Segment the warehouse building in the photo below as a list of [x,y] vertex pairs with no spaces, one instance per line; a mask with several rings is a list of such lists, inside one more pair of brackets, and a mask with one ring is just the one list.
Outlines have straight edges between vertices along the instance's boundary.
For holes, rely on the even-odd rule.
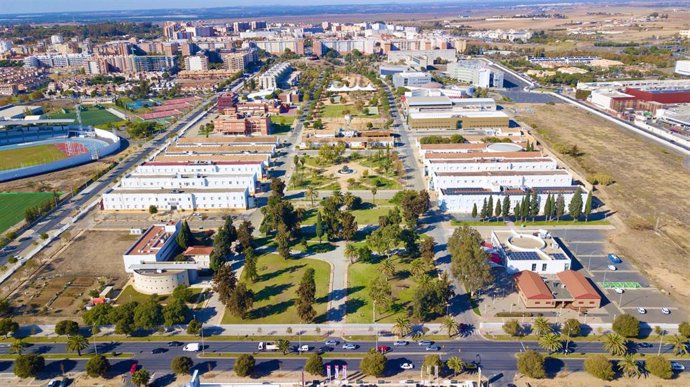
[[411,112],[408,116],[408,124],[411,129],[456,129],[479,128],[508,128],[510,124],[510,120],[508,115],[501,111],[440,111],[436,112]]

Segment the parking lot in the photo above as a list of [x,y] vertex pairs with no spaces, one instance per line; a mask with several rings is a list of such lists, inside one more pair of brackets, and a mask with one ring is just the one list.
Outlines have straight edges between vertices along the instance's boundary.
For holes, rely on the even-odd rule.
[[[573,270],[583,270],[596,284],[602,293],[608,299],[604,303],[604,307],[609,313],[610,320],[622,312],[635,314],[642,320],[652,325],[659,323],[678,323],[688,319],[685,312],[679,308],[678,303],[653,286],[635,267],[627,258],[621,255],[622,262],[615,265],[616,270],[611,270],[606,243],[608,230],[576,229],[551,231],[553,235],[561,239],[576,259],[573,263]],[[646,309],[646,315],[641,315],[637,310],[638,306]],[[668,308],[672,314],[666,315],[661,312],[662,307]],[[615,288],[623,289],[623,294],[616,293]]]

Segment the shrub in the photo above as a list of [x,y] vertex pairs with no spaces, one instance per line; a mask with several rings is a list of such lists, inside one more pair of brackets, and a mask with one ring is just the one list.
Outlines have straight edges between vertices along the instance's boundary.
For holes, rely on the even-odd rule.
[[519,372],[529,377],[538,379],[543,378],[546,376],[544,364],[545,360],[543,355],[533,350],[528,350],[518,355],[517,360],[517,367]]
[[324,369],[323,360],[320,354],[316,353],[312,353],[307,360],[305,367],[305,371],[312,375],[323,376],[324,374]]
[[646,369],[652,374],[660,378],[665,379],[670,379],[673,375],[673,371],[671,367],[671,362],[663,356],[653,355],[646,358],[645,363]]
[[612,363],[607,359],[607,357],[601,354],[591,354],[586,357],[584,363],[584,369],[590,374],[598,378],[603,380],[608,381],[612,380],[614,376],[614,372],[612,367]]
[[637,338],[639,335],[639,320],[632,315],[628,314],[622,314],[617,316],[613,323],[613,331],[625,337],[630,338]]
[[612,184],[615,182],[612,176],[602,173],[595,173],[586,176],[586,180],[591,184],[596,185],[602,185],[607,186]]
[[97,355],[90,358],[87,363],[85,368],[88,376],[93,377],[103,377],[107,373],[110,368],[110,364],[108,360],[105,356],[101,355]]
[[681,335],[687,338],[690,338],[690,323],[686,322],[682,322],[679,326],[678,330],[680,335]]
[[247,376],[251,374],[254,368],[255,364],[255,360],[253,356],[248,354],[241,354],[237,359],[234,366],[234,370],[237,375],[243,377]]
[[564,324],[562,329],[562,333],[567,336],[572,337],[576,337],[580,335],[581,333],[581,323],[576,319],[568,319]]
[[171,362],[171,369],[174,373],[179,375],[182,374],[189,374],[194,364],[192,359],[188,357],[184,356],[178,356],[173,358]]
[[504,332],[512,336],[518,336],[521,332],[521,327],[517,319],[513,319],[504,323],[502,329],[503,327]]
[[40,370],[44,368],[45,364],[45,359],[41,356],[35,354],[19,355],[15,360],[14,371],[15,375],[21,378],[35,377]]
[[360,364],[361,371],[366,375],[377,377],[382,376],[384,372],[386,363],[386,359],[385,355],[379,352],[372,348],[369,352],[365,355]]

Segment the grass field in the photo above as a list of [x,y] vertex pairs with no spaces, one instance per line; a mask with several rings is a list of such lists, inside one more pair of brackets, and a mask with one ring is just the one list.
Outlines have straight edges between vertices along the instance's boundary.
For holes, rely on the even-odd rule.
[[[104,109],[103,110],[92,107],[80,113],[83,125],[95,126],[99,126],[120,121],[121,119]],[[66,114],[62,113],[53,114],[49,115],[49,118],[54,119],[76,119],[76,114],[72,108]]]
[[[380,216],[387,215],[390,210],[394,208],[394,206],[384,206],[378,205],[372,208],[353,210],[352,212],[359,226],[366,225],[376,225]],[[316,210],[311,209],[306,212],[304,221],[301,224],[305,226],[313,225],[316,221]]]
[[289,133],[292,127],[292,125],[295,120],[296,116],[271,115],[272,130],[272,134],[276,135],[280,135]]
[[324,118],[340,118],[345,115],[344,110],[349,110],[349,114],[354,117],[358,116],[367,117],[368,115],[356,110],[353,105],[342,105],[324,105],[321,116]]
[[8,229],[16,224],[24,218],[24,213],[27,208],[38,205],[48,200],[52,200],[53,193],[47,192],[26,193],[22,192],[12,192],[10,193],[0,193],[0,207],[3,211],[0,211],[0,233],[4,232]]
[[[366,263],[358,262],[348,267],[348,282],[347,323],[371,323],[373,316],[373,306],[367,290],[372,281],[381,273],[380,268],[382,261],[375,263]],[[390,280],[393,295],[396,301],[390,311],[377,310],[377,322],[391,323],[395,321],[396,317],[407,316],[407,310],[411,305],[411,301],[417,285],[413,282],[410,272],[410,264],[397,256],[389,258],[393,260],[397,272],[395,277]]]
[[53,144],[46,144],[44,145],[39,145],[6,150],[0,151],[0,170],[4,170],[37,165],[59,160],[66,158],[66,155]]
[[316,323],[325,321],[328,298],[330,274],[330,265],[326,262],[305,258],[285,260],[277,254],[267,254],[259,257],[257,263],[257,269],[260,279],[255,283],[248,286],[255,293],[254,304],[248,319],[243,320],[227,312],[223,315],[222,324],[265,324],[278,323],[283,324],[300,323],[295,306],[296,292],[302,277],[307,268],[311,267],[315,270],[316,300],[314,307],[316,311]]

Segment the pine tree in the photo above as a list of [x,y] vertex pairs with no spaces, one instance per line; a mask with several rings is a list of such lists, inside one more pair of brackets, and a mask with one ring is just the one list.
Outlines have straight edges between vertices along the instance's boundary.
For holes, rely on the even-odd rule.
[[486,217],[487,211],[487,200],[486,197],[483,201],[483,205],[480,214],[480,218],[484,219]]
[[521,207],[522,214],[522,218],[526,220],[530,213],[531,204],[530,203],[530,197],[529,192],[526,192],[523,198],[523,203]]
[[494,216],[497,218],[499,218],[501,216],[501,212],[502,208],[500,199],[497,199],[495,208],[494,212]]
[[513,210],[515,219],[517,221],[521,215],[521,203],[519,202],[517,202]]
[[586,222],[587,220],[588,222],[588,218],[591,214],[592,210],[592,201],[593,199],[592,197],[592,193],[591,189],[588,193],[585,204],[584,213]]
[[476,218],[477,216],[477,206],[475,202],[473,205],[472,214],[472,218]]
[[578,186],[575,191],[572,197],[568,206],[568,211],[570,215],[574,220],[578,220],[579,217],[582,213],[582,189]]
[[553,220],[556,216],[556,196],[552,195],[551,204],[551,209],[550,218]]
[[491,195],[490,194],[489,199],[487,205],[487,212],[486,216],[489,217],[491,217],[494,207],[493,202],[493,196]]
[[564,198],[562,194],[558,194],[555,207],[556,217],[559,222],[561,218],[564,215],[565,211],[565,203]]
[[503,200],[503,203],[502,214],[504,218],[508,217],[510,214],[510,196],[508,195],[506,195]]

